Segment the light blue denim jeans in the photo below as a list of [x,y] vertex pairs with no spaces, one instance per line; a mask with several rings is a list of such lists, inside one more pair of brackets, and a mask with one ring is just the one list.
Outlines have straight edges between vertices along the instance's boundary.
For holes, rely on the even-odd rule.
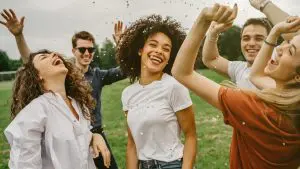
[[169,162],[165,162],[157,160],[145,160],[147,161],[140,160],[139,163],[139,169],[181,169],[182,167],[182,159],[180,159],[173,161]]

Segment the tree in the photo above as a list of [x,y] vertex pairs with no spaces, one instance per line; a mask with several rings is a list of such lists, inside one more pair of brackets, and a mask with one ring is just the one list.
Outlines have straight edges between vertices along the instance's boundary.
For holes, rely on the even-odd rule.
[[102,46],[100,49],[98,45],[96,45],[96,50],[94,55],[94,59],[92,63],[92,66],[98,66],[102,69],[107,69],[118,66],[117,65],[117,63],[115,59],[116,49],[114,43],[110,40],[106,38],[102,45]]
[[241,57],[241,46],[240,48],[241,43],[241,39],[240,35],[241,31],[241,28],[235,25],[221,35],[220,36],[218,44],[220,55],[224,56],[225,57],[229,60],[231,61],[236,60],[242,60],[245,58]]
[[0,71],[7,71],[11,70],[9,68],[9,62],[10,60],[6,52],[1,50],[0,51]]

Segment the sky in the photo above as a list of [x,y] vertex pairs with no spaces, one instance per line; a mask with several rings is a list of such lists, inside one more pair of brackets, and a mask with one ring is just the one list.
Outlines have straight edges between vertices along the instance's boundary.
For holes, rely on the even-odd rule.
[[[62,53],[67,56],[72,56],[72,51],[71,38],[74,33],[83,30],[91,32],[96,39],[96,43],[101,44],[107,38],[112,39],[114,24],[116,21],[121,20],[127,25],[139,18],[145,16],[152,14],[159,14],[163,16],[171,16],[180,22],[184,28],[188,31],[199,14],[202,8],[207,6],[211,6],[215,3],[225,4],[233,6],[236,2],[239,8],[239,12],[234,24],[241,26],[247,18],[254,17],[261,17],[265,16],[252,7],[248,0],[0,0],[0,10],[9,8],[14,9],[18,17],[25,16],[24,36],[32,52],[41,49],[48,49]],[[19,59],[20,55],[18,52],[14,37],[10,33],[3,25],[0,25],[0,49],[6,51],[11,59]],[[271,0],[282,9],[291,15],[297,15],[300,10],[300,0]],[[0,20],[4,20],[0,15]]]

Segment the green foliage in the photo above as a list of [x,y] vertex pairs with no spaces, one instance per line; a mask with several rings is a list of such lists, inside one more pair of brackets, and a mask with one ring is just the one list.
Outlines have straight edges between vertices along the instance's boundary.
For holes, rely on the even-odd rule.
[[[232,132],[232,128],[224,124],[222,113],[192,93],[191,96],[194,106],[197,134],[197,157],[195,165],[196,168],[205,169],[229,169],[229,149]],[[103,114],[103,126],[115,157],[118,163],[120,169],[125,169],[126,149],[127,138],[126,119],[122,110],[121,101],[121,93],[124,88],[129,85],[128,79],[127,79],[105,87],[102,94]],[[6,141],[3,131],[10,121],[9,118],[9,110],[11,95],[12,82],[1,82],[0,85],[0,157],[0,169],[8,169],[7,164],[9,156],[9,146]],[[221,82],[224,78],[213,71],[207,70],[201,70],[201,73],[207,77],[216,81],[217,82]]]
[[16,70],[20,67],[22,63],[21,60],[11,60],[5,51],[0,50],[0,71],[12,71]]
[[99,45],[95,44],[96,50],[94,56],[93,62],[91,63],[93,67],[99,67],[102,69],[108,69],[114,67],[118,66],[117,65],[115,58],[116,51],[114,43],[110,40],[109,39],[105,39],[105,40],[103,43],[101,48],[99,48]]
[[225,56],[226,56],[227,59],[231,61],[235,60],[239,60],[243,58],[244,57],[240,57],[241,55],[241,46],[240,48],[241,43],[241,39],[240,35],[241,29],[240,27],[234,25],[234,26],[222,34],[221,34],[219,39],[220,39],[218,43],[220,55]]

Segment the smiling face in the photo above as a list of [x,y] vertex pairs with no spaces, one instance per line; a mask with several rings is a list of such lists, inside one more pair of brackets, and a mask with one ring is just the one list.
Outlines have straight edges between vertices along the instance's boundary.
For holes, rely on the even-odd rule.
[[298,76],[299,79],[300,59],[300,35],[299,35],[295,37],[289,42],[285,41],[280,45],[280,46],[275,49],[276,51],[276,56],[271,59],[270,60],[264,70],[265,73],[277,81],[286,82],[288,82],[294,79]]
[[41,78],[47,81],[47,79],[52,79],[58,77],[58,75],[65,75],[65,77],[68,71],[68,70],[65,66],[61,58],[61,57],[54,53],[49,54],[47,53],[42,53],[34,56],[33,61],[32,61],[34,66],[37,70],[40,77]]
[[141,57],[141,71],[147,71],[150,73],[159,73],[163,72],[164,69],[168,63],[170,56],[172,47],[172,43],[170,38],[166,35],[163,33],[159,32],[153,34],[148,37],[142,49],[139,50],[139,54]]
[[89,65],[92,62],[94,53],[94,45],[92,41],[91,40],[77,39],[76,44],[76,48],[75,46],[72,50],[74,57],[75,55],[76,61],[76,65],[81,65],[79,66],[85,67]]
[[241,38],[241,49],[244,56],[247,62],[251,65],[253,64],[255,58],[260,50],[265,38],[266,38],[268,34],[266,29],[264,26],[260,25],[251,24],[251,25],[246,26],[243,30]]

